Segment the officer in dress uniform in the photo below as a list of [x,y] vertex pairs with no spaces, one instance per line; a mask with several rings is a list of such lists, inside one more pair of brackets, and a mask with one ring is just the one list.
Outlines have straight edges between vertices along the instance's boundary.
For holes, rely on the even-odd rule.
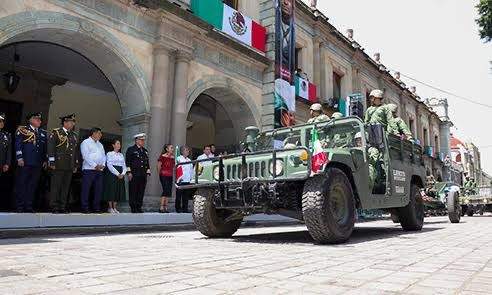
[[[3,130],[6,117],[4,113],[0,113],[0,191],[4,192],[7,191],[8,183],[8,179],[4,176],[9,170],[11,165],[12,157],[12,140],[11,136],[9,132]],[[0,204],[6,203],[6,199],[0,200]],[[2,196],[1,198],[7,198],[7,196]]]
[[146,137],[146,133],[141,133],[134,136],[135,144],[127,149],[126,154],[126,159],[127,173],[129,181],[129,203],[132,213],[143,213],[142,207],[144,194],[148,176],[151,174],[150,169],[148,153],[144,146]]
[[18,170],[16,185],[16,202],[17,212],[24,212],[33,213],[33,209],[32,205],[35,193],[39,180],[42,169],[46,168],[47,162],[46,151],[47,153],[47,136],[46,131],[40,128],[42,119],[40,113],[34,113],[27,117],[29,124],[25,126],[19,126],[15,135],[15,147]]
[[62,127],[53,129],[48,140],[48,155],[49,167],[52,172],[51,178],[50,197],[51,208],[53,213],[67,213],[67,205],[71,182],[73,173],[75,173],[78,165],[78,136],[73,130],[75,123],[75,114],[60,117]]

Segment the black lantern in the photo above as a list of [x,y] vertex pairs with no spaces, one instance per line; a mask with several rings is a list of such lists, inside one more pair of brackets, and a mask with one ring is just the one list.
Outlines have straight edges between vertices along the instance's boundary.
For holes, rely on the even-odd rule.
[[12,69],[7,73],[3,75],[3,77],[5,88],[8,92],[10,94],[14,93],[18,86],[20,81],[20,77],[15,73],[15,63],[19,61],[20,57],[17,53],[17,48],[14,44],[14,52],[12,64]]
[[10,94],[14,93],[17,88],[20,81],[20,77],[13,71],[9,71],[9,72],[3,75],[5,88],[8,92]]

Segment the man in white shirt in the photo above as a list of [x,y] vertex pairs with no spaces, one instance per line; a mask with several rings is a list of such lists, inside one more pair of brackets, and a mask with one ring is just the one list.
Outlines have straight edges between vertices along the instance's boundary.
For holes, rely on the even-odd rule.
[[90,133],[90,137],[86,139],[82,142],[80,147],[83,160],[82,171],[81,205],[82,211],[84,213],[89,213],[89,194],[92,186],[94,186],[93,212],[100,213],[100,203],[103,187],[103,171],[105,167],[106,157],[104,148],[100,141],[102,137],[102,130],[96,127],[91,129]]
[[[208,145],[204,147],[202,155],[198,156],[197,160],[204,160],[209,159],[214,157],[214,156],[211,151],[211,147],[212,146]],[[212,161],[204,161],[198,163],[203,167],[208,166],[212,164]]]

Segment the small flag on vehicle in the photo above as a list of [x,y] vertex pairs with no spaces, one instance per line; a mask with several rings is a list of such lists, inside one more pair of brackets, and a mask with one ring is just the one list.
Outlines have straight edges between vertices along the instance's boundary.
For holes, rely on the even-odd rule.
[[[175,180],[177,184],[178,183],[180,182],[182,178],[184,173],[183,172],[183,167],[180,165],[178,165],[176,169],[176,174],[175,172],[176,178]],[[180,153],[179,146],[176,146],[175,153],[175,160],[177,164],[178,162],[178,160],[177,160],[180,155]]]
[[316,173],[323,169],[324,165],[325,165],[329,162],[327,154],[324,151],[321,143],[319,139],[318,130],[314,129],[313,128],[312,133],[313,153],[311,161],[311,168],[313,173]]

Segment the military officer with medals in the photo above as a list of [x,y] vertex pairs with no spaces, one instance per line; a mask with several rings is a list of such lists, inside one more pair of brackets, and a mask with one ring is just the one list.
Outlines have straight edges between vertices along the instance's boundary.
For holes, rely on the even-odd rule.
[[49,167],[52,172],[50,190],[50,204],[53,213],[67,213],[67,207],[68,199],[73,173],[75,173],[78,165],[78,135],[73,131],[75,124],[75,114],[60,117],[62,127],[53,129],[48,140],[48,157]]
[[15,151],[18,169],[15,192],[16,192],[16,204],[17,212],[22,212],[33,213],[33,203],[34,197],[38,184],[42,169],[47,167],[47,159],[46,155],[47,149],[47,135],[46,131],[40,128],[42,118],[40,113],[33,113],[27,117],[29,124],[25,126],[19,126],[15,135]]
[[134,136],[135,144],[127,149],[125,159],[126,159],[127,173],[129,181],[129,203],[132,213],[143,213],[142,207],[144,194],[148,176],[150,175],[150,167],[148,153],[144,146],[146,137],[146,133],[141,133]]

